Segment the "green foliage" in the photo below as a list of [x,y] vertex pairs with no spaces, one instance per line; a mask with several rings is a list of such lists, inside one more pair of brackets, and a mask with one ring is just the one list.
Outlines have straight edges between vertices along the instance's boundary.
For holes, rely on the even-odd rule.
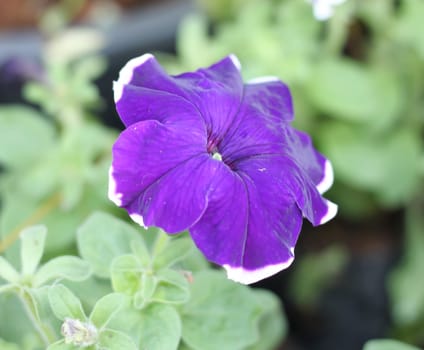
[[[330,197],[340,204],[341,216],[363,218],[372,210],[382,210],[402,207],[416,195],[421,183],[423,147],[422,137],[423,123],[422,117],[424,85],[421,78],[424,71],[422,56],[423,34],[419,22],[424,14],[424,8],[421,0],[404,0],[397,8],[393,1],[379,0],[372,1],[350,0],[338,7],[333,18],[327,22],[318,22],[313,18],[310,3],[303,1],[269,1],[251,0],[238,7],[238,0],[226,0],[225,11],[214,1],[198,1],[215,19],[213,34],[208,30],[208,18],[200,15],[189,16],[183,23],[177,42],[178,59],[165,61],[174,72],[207,65],[227,54],[234,53],[240,58],[243,66],[242,72],[246,80],[260,75],[276,75],[289,85],[293,95],[297,126],[309,132],[322,152],[333,162],[336,183]],[[349,200],[348,192],[355,192],[356,200]],[[362,26],[366,28],[359,34],[353,30]]]
[[424,258],[422,252],[424,248],[424,220],[422,202],[417,202],[415,206],[408,209],[406,217],[406,224],[405,253],[400,263],[391,274],[388,282],[389,294],[391,300],[393,321],[398,328],[398,335],[404,339],[411,342],[422,342],[424,339],[422,332],[422,328],[424,324],[424,289],[421,283],[417,283],[421,278],[422,273],[424,266]]
[[307,307],[311,307],[315,306],[322,292],[326,289],[342,270],[345,266],[347,262],[348,256],[346,249],[342,246],[338,245],[333,245],[318,253],[312,253],[308,254],[297,261],[294,267],[292,278],[290,282],[289,288],[291,296],[297,304]]
[[398,341],[386,339],[382,339],[380,340],[372,340],[367,342],[364,347],[363,350],[418,350],[418,348]]
[[[286,331],[285,324],[278,312],[280,306],[276,298],[268,292],[261,290],[256,291],[248,289],[241,285],[229,282],[220,271],[202,271],[193,275],[192,294],[190,300],[183,306],[182,315],[183,332],[182,338],[188,348],[197,350],[220,349],[273,349],[278,343],[280,338]],[[212,317],[204,317],[208,314],[215,315]],[[273,325],[268,329],[267,325]],[[262,336],[268,333],[268,337]]]
[[12,168],[20,168],[28,166],[28,164],[33,164],[42,159],[43,154],[47,153],[54,146],[54,129],[50,123],[41,115],[31,108],[17,105],[0,106],[0,164],[5,167]]
[[[78,248],[84,260],[75,256],[55,256],[40,266],[45,244],[49,237],[45,226],[32,226],[21,232],[21,272],[17,271],[8,260],[0,256],[0,277],[6,282],[0,285],[0,308],[6,304],[25,307],[15,314],[20,318],[27,316],[30,322],[22,329],[22,322],[17,322],[19,330],[8,329],[8,340],[22,345],[22,333],[35,335],[32,345],[43,343],[49,349],[127,349],[147,348],[153,350],[186,348],[191,349],[273,349],[286,334],[286,325],[277,298],[267,291],[253,290],[228,280],[222,271],[214,271],[205,264],[203,270],[187,271],[185,267],[198,258],[191,242],[187,237],[171,238],[161,232],[146,232],[146,238],[151,234],[156,236],[149,242],[132,226],[107,213],[95,212],[78,229]],[[1,298],[1,294],[18,296],[14,304]],[[84,284],[97,291],[95,297],[90,296]],[[108,284],[109,288],[94,281],[99,278]],[[0,322],[0,337],[7,327]],[[31,323],[36,327],[31,333]],[[91,270],[95,276],[90,278]]]

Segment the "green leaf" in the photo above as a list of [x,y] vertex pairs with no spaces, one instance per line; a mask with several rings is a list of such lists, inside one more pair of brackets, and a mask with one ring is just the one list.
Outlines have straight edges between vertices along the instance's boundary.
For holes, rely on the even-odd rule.
[[297,304],[306,307],[313,307],[325,290],[330,286],[332,282],[342,270],[348,261],[348,253],[343,246],[333,245],[319,252],[307,254],[298,259],[297,263],[292,272],[292,277],[289,286],[290,295]]
[[137,309],[141,309],[145,307],[152,301],[153,295],[157,287],[158,281],[156,277],[149,273],[143,273],[141,277],[141,281],[139,286],[139,290],[134,294],[134,307]]
[[[109,329],[106,329],[100,333],[99,345],[103,348],[110,350],[138,350],[137,346],[131,338],[125,334],[121,332]],[[151,348],[145,348],[150,349]]]
[[191,253],[193,248],[193,244],[190,238],[183,237],[185,238],[175,238],[171,240],[166,247],[158,254],[154,258],[153,265],[155,269],[160,269],[170,267],[182,260],[183,260]]
[[163,304],[151,304],[150,306],[144,309],[140,319],[139,328],[140,343],[139,346],[140,349],[158,350],[176,350],[180,341],[181,335],[181,321],[178,312],[171,306]]
[[99,329],[107,327],[107,325],[114,316],[114,315],[120,311],[125,302],[125,296],[121,294],[117,293],[111,293],[99,299],[95,305],[89,318],[91,322]]
[[278,298],[273,294],[267,290],[255,289],[253,291],[258,305],[261,307],[261,313],[258,318],[257,323],[258,323],[259,337],[257,343],[252,346],[248,347],[248,350],[272,350],[277,349],[279,345],[287,334],[288,330],[288,326]]
[[76,348],[74,345],[70,344],[66,344],[63,339],[61,340],[56,342],[48,346],[47,350],[75,350]]
[[98,212],[89,217],[78,230],[77,237],[79,251],[84,260],[88,261],[92,266],[94,275],[105,278],[110,278],[110,265],[114,258],[123,254],[131,252],[131,241],[143,240],[135,229],[126,223],[116,218],[109,214]]
[[2,256],[0,256],[0,277],[4,279],[6,281],[12,283],[18,282],[20,278],[20,275],[12,265]]
[[407,44],[415,48],[422,58],[424,57],[424,35],[423,31],[419,29],[422,25],[422,19],[424,16],[424,3],[420,0],[405,0],[400,3],[400,8],[398,20],[394,24],[391,29],[392,32],[402,45]]
[[314,69],[306,90],[309,96],[319,109],[338,119],[361,123],[366,123],[370,125],[385,126],[391,124],[399,114],[401,102],[399,83],[390,73],[388,70],[383,71],[372,69],[368,67],[347,59],[326,60],[319,63]]
[[152,300],[157,302],[164,303],[179,304],[187,302],[190,297],[190,293],[189,284],[187,280],[181,272],[173,270],[167,269],[159,271],[155,275],[158,281],[155,291],[152,297]]
[[260,313],[260,308],[257,304],[254,294],[245,286],[230,281],[219,271],[205,271],[194,274],[194,281],[192,285],[192,295],[189,301],[183,307],[182,313],[183,331],[183,339],[191,348],[201,350],[234,350],[243,349],[257,341],[259,336],[257,326],[257,318]]
[[29,276],[33,274],[36,270],[43,254],[47,229],[44,225],[39,225],[26,228],[20,233],[21,243],[21,253],[22,275],[25,276]]
[[10,343],[0,338],[0,349],[5,350],[20,350],[20,349],[17,344]]
[[85,321],[86,319],[80,300],[67,288],[60,284],[50,287],[48,295],[50,305],[55,316],[61,320],[68,318],[76,319],[81,321]]
[[50,260],[39,268],[34,277],[33,282],[34,286],[40,286],[52,280],[57,279],[65,279],[73,281],[82,281],[88,278],[91,274],[91,268],[89,264],[85,261],[78,257],[72,256],[59,256]]
[[424,268],[424,256],[422,253],[424,250],[424,217],[423,212],[420,207],[416,208],[411,206],[406,210],[405,221],[405,234],[404,255],[398,266],[391,272],[388,282],[388,289],[393,320],[396,325],[403,326],[410,326],[419,323],[424,313],[424,285],[416,282],[421,280],[422,272]]
[[30,108],[19,105],[9,105],[0,107],[0,163],[7,167],[16,168],[25,167],[41,159],[46,152],[53,146],[54,132],[52,125],[48,122],[37,112]]
[[151,264],[151,257],[148,249],[144,241],[141,240],[131,241],[131,250],[136,258],[137,258],[142,266],[149,267]]
[[403,343],[399,341],[386,339],[381,339],[377,340],[371,340],[366,343],[363,349],[364,350],[419,350],[419,348]]
[[134,295],[139,289],[141,278],[142,273],[142,269],[137,258],[133,254],[128,254],[119,256],[113,260],[111,268],[111,280],[114,291],[130,295]]
[[413,129],[400,128],[392,132],[383,135],[371,133],[366,129],[339,123],[328,123],[320,129],[319,139],[322,150],[332,162],[338,178],[349,185],[375,193],[382,204],[386,206],[393,206],[404,203],[414,195],[419,185],[419,162],[421,151],[421,144],[420,137]]

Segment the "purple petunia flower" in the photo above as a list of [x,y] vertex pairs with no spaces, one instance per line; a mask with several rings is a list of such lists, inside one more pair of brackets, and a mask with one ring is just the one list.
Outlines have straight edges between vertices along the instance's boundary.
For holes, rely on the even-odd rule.
[[171,234],[188,229],[196,245],[209,260],[224,267],[230,279],[246,284],[252,283],[272,275],[289,266],[294,258],[294,248],[305,216],[313,225],[323,224],[335,216],[338,207],[321,196],[333,183],[333,174],[330,162],[314,149],[309,136],[292,128],[293,110],[291,97],[287,86],[275,78],[259,78],[244,85],[240,72],[240,63],[233,54],[207,68],[174,76],[167,74],[152,55],[147,54],[129,61],[121,71],[118,81],[114,83],[114,94],[117,110],[126,128],[113,146],[113,159],[110,171],[109,196],[117,205],[126,209],[133,220],[144,226],[157,226]]

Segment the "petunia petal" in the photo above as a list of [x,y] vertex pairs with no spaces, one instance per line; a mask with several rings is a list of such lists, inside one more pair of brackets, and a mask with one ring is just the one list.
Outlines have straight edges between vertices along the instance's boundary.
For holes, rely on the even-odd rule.
[[244,284],[253,283],[274,274],[290,265],[294,258],[294,247],[299,234],[302,222],[302,215],[291,195],[286,189],[282,180],[262,173],[254,179],[242,173],[236,174],[228,169],[227,173],[220,171],[216,179],[217,185],[208,197],[208,207],[202,217],[190,230],[193,239],[198,247],[208,259],[225,267],[229,278]]
[[279,153],[284,152],[284,145],[283,130],[289,126],[289,122],[293,119],[293,110],[291,96],[287,86],[280,81],[268,78],[264,80],[259,80],[255,83],[245,85],[244,94],[240,109],[235,121],[220,144],[219,148],[226,162],[231,163],[241,158],[260,154]]
[[[282,183],[282,186],[295,202],[301,211],[304,217],[308,219],[314,226],[322,224],[326,222],[336,215],[337,211],[337,206],[333,203],[323,198],[310,178],[294,160],[289,157],[281,155],[263,155],[255,157],[247,158],[236,163],[235,170],[246,174],[256,183],[263,181],[270,181]],[[264,176],[263,180],[260,179]]]
[[310,136],[298,130],[290,129],[293,136],[292,149],[292,156],[306,172],[321,194],[326,192],[332,185],[334,180],[334,175],[332,166],[330,161],[314,149]]
[[208,154],[204,153],[191,158],[172,169],[145,188],[126,208],[131,216],[135,216],[138,220],[142,217],[142,223],[146,226],[157,226],[169,233],[177,233],[186,229],[195,224],[203,214],[206,209],[207,203],[207,195],[210,191],[210,187],[220,162],[211,158]]
[[[204,119],[211,135],[219,135],[229,127],[239,107],[243,92],[243,84],[240,72],[240,65],[235,56],[228,56],[217,63],[207,68],[175,76],[169,76],[159,64],[153,55],[147,54],[131,60],[121,70],[118,81],[114,84],[115,100],[118,103],[127,99],[126,94],[131,92],[126,86],[131,85],[169,93],[184,98],[195,106]],[[121,117],[126,125],[132,122],[133,118],[125,115]]]
[[201,121],[196,125],[195,121],[189,119],[180,121],[169,121],[166,125],[154,120],[135,123],[121,133],[112,150],[113,159],[110,172],[109,191],[109,198],[119,206],[126,207],[136,199],[146,188],[180,164],[197,155],[205,153],[206,137]]
[[[179,120],[184,120],[185,118],[194,119],[196,118],[204,122],[197,108],[187,100],[182,97],[165,91],[161,91],[127,84],[121,86],[121,96],[116,102],[116,108],[124,125],[127,127],[137,122],[147,120],[157,120],[163,123],[168,119],[178,117]],[[114,88],[116,92],[120,82],[114,82]]]

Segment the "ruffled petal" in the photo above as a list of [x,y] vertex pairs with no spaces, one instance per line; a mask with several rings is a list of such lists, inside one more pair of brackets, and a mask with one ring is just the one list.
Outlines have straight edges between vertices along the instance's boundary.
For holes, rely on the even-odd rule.
[[285,151],[285,140],[283,136],[283,130],[289,127],[289,123],[293,118],[293,110],[291,96],[287,86],[280,81],[271,78],[267,78],[245,85],[243,99],[235,121],[219,145],[219,149],[223,156],[224,160],[230,164],[235,161],[242,158],[262,154],[279,154]]
[[[198,155],[205,154],[206,136],[201,122],[196,124],[194,120],[186,119],[182,121],[170,121],[165,124],[152,120],[135,123],[121,133],[112,150],[112,161],[109,184],[109,198],[119,206],[132,209],[130,214],[144,214],[139,211],[134,210],[134,203],[146,190],[180,165],[188,162]],[[136,219],[141,223],[141,218]]]
[[307,174],[294,160],[289,157],[280,155],[261,155],[261,156],[246,158],[236,163],[235,171],[246,174],[256,183],[268,181],[276,182],[282,186],[292,199],[297,205],[305,218],[306,218],[315,226],[323,224],[333,218],[337,212],[337,206],[321,196],[316,187]]
[[208,154],[204,153],[203,154],[195,156],[182,163],[169,171],[147,187],[130,203],[126,207],[131,217],[137,222],[142,218],[142,224],[146,226],[157,226],[169,233],[177,233],[187,229],[196,223],[202,216],[207,206],[208,201],[207,196],[210,191],[211,183],[220,164],[220,162],[211,158]]
[[332,186],[334,179],[333,169],[330,161],[314,149],[310,136],[298,130],[291,129],[293,134],[294,134],[292,146],[292,156],[309,176],[319,192],[320,194],[324,193]]
[[[127,84],[121,87],[121,96],[116,102],[116,108],[124,125],[127,127],[135,123],[146,120],[156,120],[163,123],[173,118],[178,120],[193,119],[195,123],[204,122],[197,108],[187,100],[180,96],[165,91],[153,90],[148,88]],[[119,83],[120,82],[114,82],[115,93]]]
[[[235,56],[231,55],[207,68],[175,76],[169,76],[159,64],[153,55],[147,54],[129,61],[120,72],[119,79],[114,85],[115,102],[124,107],[117,107],[124,110],[125,102],[119,103],[127,99],[126,94],[132,91],[126,87],[130,85],[165,92],[176,95],[185,99],[195,106],[207,125],[209,134],[215,137],[224,133],[232,122],[238,110],[243,92],[243,84],[240,72],[240,64]],[[134,112],[131,117],[124,113],[121,117],[126,125],[136,120],[146,120],[143,116],[134,118]]]
[[220,172],[216,179],[217,186],[208,196],[208,206],[202,217],[190,230],[193,239],[198,247],[209,260],[221,265],[226,269],[229,278],[244,284],[250,284],[272,275],[289,266],[294,258],[294,247],[299,234],[302,222],[302,214],[292,197],[287,191],[284,181],[268,173],[258,172],[258,176],[251,177],[244,173],[236,173],[228,170]]

